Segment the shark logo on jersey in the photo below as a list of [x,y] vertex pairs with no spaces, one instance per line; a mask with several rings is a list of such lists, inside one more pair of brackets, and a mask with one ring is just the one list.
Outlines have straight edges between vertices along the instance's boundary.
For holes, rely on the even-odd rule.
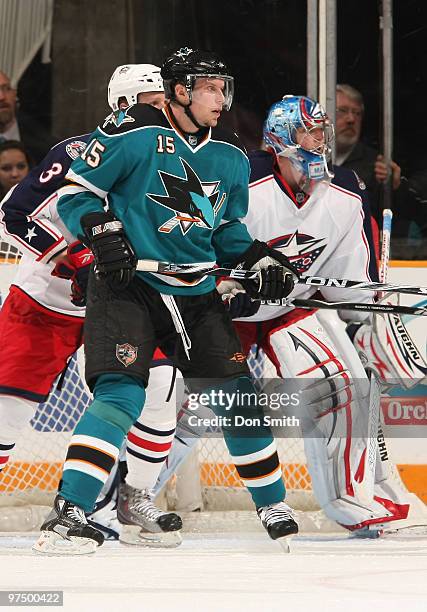
[[115,111],[106,117],[102,127],[104,128],[110,123],[117,127],[125,123],[135,122],[135,119],[127,114],[130,107],[129,107],[124,110]]
[[183,177],[158,170],[166,195],[154,194],[146,194],[150,199],[164,207],[174,211],[174,216],[160,226],[157,231],[164,233],[170,233],[175,227],[179,226],[184,236],[193,226],[212,229],[214,226],[215,218],[226,198],[226,193],[220,195],[219,188],[220,181],[202,182],[189,164],[184,159],[179,157],[184,173]]
[[319,257],[327,245],[326,238],[315,238],[306,234],[300,234],[297,230],[294,234],[290,234],[278,237],[273,239],[268,242],[269,246],[277,249],[289,258],[299,273],[306,273],[312,265]]
[[123,344],[116,344],[116,358],[126,367],[133,364],[136,360],[138,355],[138,347],[135,347],[128,343]]

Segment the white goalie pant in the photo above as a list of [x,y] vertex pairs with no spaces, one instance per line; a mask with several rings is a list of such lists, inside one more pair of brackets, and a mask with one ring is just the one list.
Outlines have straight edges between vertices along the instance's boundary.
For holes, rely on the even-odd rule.
[[271,332],[269,337],[270,345],[280,369],[284,387],[297,381],[300,389],[302,426],[307,463],[316,498],[328,517],[351,530],[355,530],[371,526],[377,529],[389,526],[394,528],[408,526],[408,520],[413,518],[410,524],[427,524],[425,506],[417,497],[406,490],[399,478],[391,475],[389,460],[383,452],[381,457],[376,439],[378,428],[369,429],[369,419],[380,406],[369,396],[370,384],[364,369],[342,323],[336,313],[324,311],[320,314],[311,312],[305,317]]

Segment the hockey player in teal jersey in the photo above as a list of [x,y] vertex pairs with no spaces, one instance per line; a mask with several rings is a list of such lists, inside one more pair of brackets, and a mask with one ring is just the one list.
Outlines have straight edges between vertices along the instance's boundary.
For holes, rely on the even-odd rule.
[[[230,265],[259,271],[257,281],[244,281],[244,289],[253,297],[276,300],[292,292],[295,272],[287,258],[264,243],[253,241],[241,219],[247,213],[249,164],[237,138],[216,126],[223,109],[229,110],[233,95],[233,80],[224,64],[215,54],[183,48],[168,58],[161,69],[168,105],[163,111],[139,104],[109,117],[94,133],[83,155],[73,163],[67,177],[73,182],[62,191],[57,210],[73,235],[81,235],[94,254],[95,268],[90,278],[85,328],[86,377],[95,399],[77,426],[68,449],[61,486],[52,511],[42,527],[42,534],[34,547],[38,552],[80,554],[94,551],[102,542],[102,535],[85,523],[83,511],[90,512],[100,489],[117,456],[124,437],[139,413],[144,402],[150,361],[155,347],[160,346],[181,371],[191,392],[208,392],[216,414],[229,417],[223,435],[240,477],[249,490],[262,522],[272,539],[285,539],[298,530],[289,507],[284,503],[285,491],[275,444],[269,428],[262,426],[250,430],[237,426],[243,415],[262,423],[262,409],[248,403],[255,392],[231,320],[210,277],[178,277],[136,272],[136,259],[151,259],[182,264]],[[223,401],[235,397],[231,405]]]

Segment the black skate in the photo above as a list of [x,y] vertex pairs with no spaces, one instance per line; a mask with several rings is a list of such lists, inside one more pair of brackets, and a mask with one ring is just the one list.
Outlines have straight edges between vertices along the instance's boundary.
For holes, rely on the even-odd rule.
[[136,489],[123,482],[119,488],[117,515],[122,526],[120,541],[124,543],[150,547],[160,547],[169,548],[179,546],[182,541],[179,531],[182,527],[182,520],[177,514],[164,512],[154,504],[152,491],[145,489]]
[[278,503],[258,508],[257,513],[264,527],[267,531],[270,537],[274,540],[278,540],[285,552],[290,552],[289,543],[292,536],[298,533],[298,526],[293,517],[292,510],[285,502],[280,502]]
[[104,541],[104,537],[102,533],[87,524],[85,513],[81,508],[57,495],[54,502],[54,507],[44,522],[41,527],[41,534],[38,540],[33,546],[33,550],[39,553],[55,555],[84,554],[89,554],[94,552]]

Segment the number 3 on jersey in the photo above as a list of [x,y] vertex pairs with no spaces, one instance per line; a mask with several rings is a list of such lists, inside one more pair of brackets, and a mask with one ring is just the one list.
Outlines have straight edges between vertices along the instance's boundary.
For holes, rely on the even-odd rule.
[[86,163],[86,164],[92,168],[97,168],[100,164],[102,160],[102,153],[105,151],[106,147],[96,139],[93,139],[89,144],[81,155],[81,157]]

